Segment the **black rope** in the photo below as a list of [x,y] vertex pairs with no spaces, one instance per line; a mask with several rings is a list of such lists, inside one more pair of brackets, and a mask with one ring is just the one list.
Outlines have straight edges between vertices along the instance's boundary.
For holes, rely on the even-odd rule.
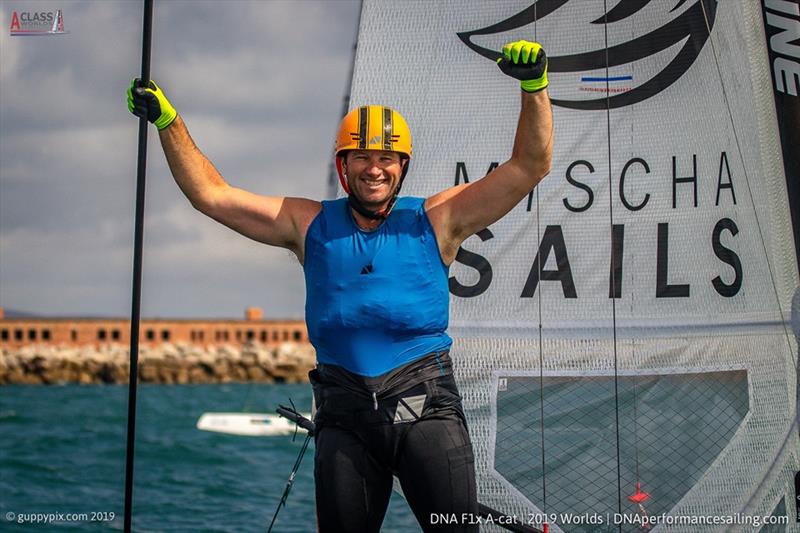
[[[616,298],[613,294],[611,299],[612,309],[612,330],[614,377],[615,432],[617,468],[617,479],[618,513],[622,513],[621,459],[620,444],[619,384],[616,315]],[[607,1],[604,0],[604,29],[605,51],[606,95],[608,173],[610,234],[613,235],[613,196],[611,150],[610,104],[609,67],[608,46],[608,12]],[[612,249],[611,258],[611,286],[616,288],[616,274],[615,255]],[[618,529],[622,531],[621,524]]]
[[[782,308],[779,294],[762,229],[752,190],[745,160],[732,112],[730,103],[724,83],[715,45],[710,26],[706,9],[705,0],[701,0],[700,3],[711,46],[712,54],[718,74],[722,94],[730,122],[733,135],[742,167],[754,216],[770,278],[788,350],[795,362],[795,370],[796,382],[800,387],[800,353],[796,359],[792,346],[787,321]],[[795,417],[781,445],[780,450],[784,450],[795,437],[796,430],[800,429],[800,395],[797,395]],[[740,508],[745,511],[750,507],[770,476],[764,474],[758,486],[751,494],[747,500]],[[770,473],[781,453],[777,453],[768,470]],[[795,253],[800,253],[797,249]]]
[[271,522],[266,533],[271,533],[280,509],[285,506],[295,478],[303,458],[306,452],[313,433],[309,431],[305,439],[301,449],[291,471],[290,475],[288,479],[281,498],[276,509]]
[[[142,265],[142,251],[144,224],[145,186],[148,122],[146,117],[141,117],[139,121],[136,201],[135,216],[132,298],[129,374],[126,459],[124,509],[124,532],[130,533],[132,517],[134,459],[135,428],[136,422],[136,404],[138,372],[138,359]],[[153,0],[145,0],[143,14],[141,78],[145,86],[149,85],[152,27]]]
[[[542,505],[541,512],[547,513],[546,472],[545,437],[544,387],[544,364],[543,343],[542,320],[542,289],[541,285],[542,277],[542,257],[538,255],[537,267],[539,286],[537,293],[538,315],[538,338],[539,358],[540,414],[541,454],[542,476]],[[541,240],[540,215],[541,211],[540,204],[540,191],[538,185],[535,189],[536,199],[536,215],[537,247],[540,246]],[[534,6],[534,40],[538,43],[538,29],[537,2]]]
[[747,187],[760,240],[767,265],[774,294],[776,299],[777,307],[787,342],[790,352],[792,351],[787,322],[782,309],[779,295],[773,272],[772,265],[769,258],[769,253],[766,247],[763,229],[762,229],[751,186],[746,164],[733,117],[729,100],[725,87],[713,37],[711,35],[711,28],[709,23],[704,0],[700,2],[707,30],[709,34],[709,39],[716,68],[718,73],[723,100],[725,104],[732,131],[745,178],[746,187]]
[[[634,442],[635,464],[635,479],[637,483],[640,482],[640,473],[639,450],[638,427],[637,383],[638,379],[638,375],[633,375],[633,398],[634,420]],[[634,351],[634,359],[635,357],[635,349]]]

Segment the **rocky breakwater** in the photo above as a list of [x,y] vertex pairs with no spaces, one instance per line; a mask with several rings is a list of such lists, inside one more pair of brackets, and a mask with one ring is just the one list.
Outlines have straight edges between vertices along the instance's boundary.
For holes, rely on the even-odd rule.
[[[194,345],[166,343],[155,347],[140,347],[138,361],[140,382],[167,384],[244,382],[270,383],[275,382],[307,382],[307,372],[315,365],[315,351],[310,345],[287,343],[275,347],[249,343],[239,347],[228,345],[208,347]],[[46,345],[32,345],[13,350],[0,349],[0,384],[51,384],[70,383],[93,384],[128,384],[129,347],[111,344],[103,346],[65,347]]]

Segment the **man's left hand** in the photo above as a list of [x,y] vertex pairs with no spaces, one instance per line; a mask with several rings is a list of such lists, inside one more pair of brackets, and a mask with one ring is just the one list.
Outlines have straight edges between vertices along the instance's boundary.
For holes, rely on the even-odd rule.
[[536,92],[548,87],[547,70],[547,60],[544,50],[539,43],[522,40],[506,44],[503,48],[503,57],[496,61],[502,72],[521,81],[521,89],[527,92]]

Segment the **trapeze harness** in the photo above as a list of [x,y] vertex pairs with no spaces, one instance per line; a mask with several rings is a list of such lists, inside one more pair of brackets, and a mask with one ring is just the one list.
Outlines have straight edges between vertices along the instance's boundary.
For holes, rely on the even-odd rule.
[[318,366],[309,375],[315,395],[315,472],[318,527],[320,532],[379,532],[390,498],[394,474],[398,477],[407,501],[424,531],[479,531],[468,519],[456,525],[436,518],[443,516],[478,516],[473,453],[448,353],[453,340],[445,333],[448,323],[448,267],[442,263],[433,229],[425,212],[422,198],[400,197],[386,220],[375,231],[362,231],[354,221],[346,198],[322,203],[322,210],[308,229],[305,246],[306,315],[309,337],[317,352]]

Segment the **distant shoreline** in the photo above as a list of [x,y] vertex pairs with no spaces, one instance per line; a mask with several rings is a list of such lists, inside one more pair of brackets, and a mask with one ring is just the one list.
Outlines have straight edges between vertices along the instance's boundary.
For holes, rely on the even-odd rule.
[[[276,347],[257,343],[239,345],[204,346],[185,343],[164,343],[154,347],[139,349],[139,383],[170,384],[191,384],[245,382],[266,383],[302,383],[308,381],[307,373],[315,365],[315,353],[313,347],[304,343],[283,343]],[[29,385],[50,385],[71,383],[84,384],[128,384],[129,348],[119,344],[77,347],[35,344],[13,349],[0,349],[0,385],[24,384]]]

